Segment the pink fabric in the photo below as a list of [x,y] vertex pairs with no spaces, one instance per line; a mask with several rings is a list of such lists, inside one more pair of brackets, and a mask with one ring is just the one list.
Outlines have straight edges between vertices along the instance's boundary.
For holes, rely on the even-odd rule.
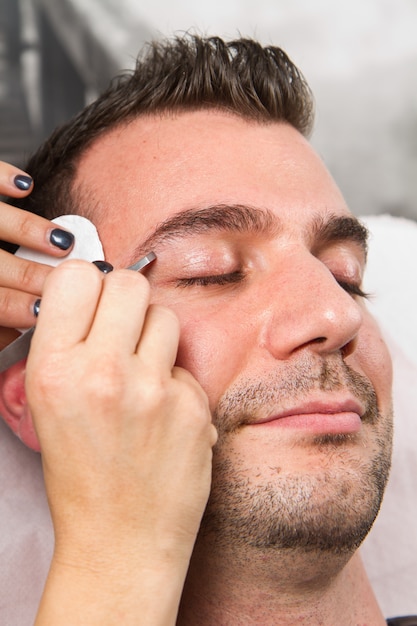
[[0,623],[5,626],[28,626],[33,623],[42,590],[48,569],[53,546],[53,532],[46,500],[42,475],[40,455],[26,448],[12,433],[0,419],[0,590]]

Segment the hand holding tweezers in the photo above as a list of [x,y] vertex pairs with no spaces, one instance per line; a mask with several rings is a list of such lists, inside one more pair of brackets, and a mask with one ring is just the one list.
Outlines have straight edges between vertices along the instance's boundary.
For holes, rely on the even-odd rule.
[[[31,341],[35,328],[35,326],[30,328],[26,331],[0,352],[0,373],[5,371],[16,363],[25,358],[26,358],[29,352]],[[155,253],[151,251],[141,258],[134,264],[126,268],[133,271],[140,271],[157,258],[156,257]]]

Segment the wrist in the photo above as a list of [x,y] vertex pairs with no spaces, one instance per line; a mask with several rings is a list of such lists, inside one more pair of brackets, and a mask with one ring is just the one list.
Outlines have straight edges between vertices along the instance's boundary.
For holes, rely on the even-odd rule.
[[81,559],[72,554],[64,556],[54,553],[36,625],[41,626],[52,623],[56,626],[78,624],[81,614],[83,621],[91,626],[109,626],[119,622],[126,626],[168,626],[175,623],[188,564],[183,558],[179,560],[171,555],[163,557],[159,554],[145,561],[144,556],[132,555],[123,559],[119,556],[111,559],[107,553],[101,559],[89,556]]

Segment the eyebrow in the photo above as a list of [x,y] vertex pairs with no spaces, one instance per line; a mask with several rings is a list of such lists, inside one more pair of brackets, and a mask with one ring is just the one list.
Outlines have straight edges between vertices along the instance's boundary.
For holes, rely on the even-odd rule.
[[135,250],[132,258],[142,254],[144,250],[152,250],[166,242],[172,243],[178,240],[208,232],[230,232],[264,234],[270,236],[277,234],[281,228],[281,223],[278,217],[270,210],[239,204],[217,204],[202,208],[191,208],[178,213],[159,224],[155,229]]
[[357,218],[353,215],[341,216],[331,214],[326,217],[320,216],[316,217],[313,222],[312,236],[312,246],[314,250],[318,250],[339,242],[351,242],[357,244],[361,249],[366,261],[368,249],[369,232],[365,225]]
[[[134,251],[132,258],[136,258],[149,250],[153,250],[166,242],[173,243],[177,240],[208,232],[253,233],[270,237],[278,235],[282,230],[282,224],[280,218],[272,210],[239,204],[218,204],[202,208],[193,208],[185,210],[174,215],[157,225],[155,229]],[[309,237],[312,247],[317,250],[337,242],[351,241],[359,245],[366,257],[368,232],[365,226],[354,216],[340,216],[330,213],[326,216],[313,216],[311,233]]]

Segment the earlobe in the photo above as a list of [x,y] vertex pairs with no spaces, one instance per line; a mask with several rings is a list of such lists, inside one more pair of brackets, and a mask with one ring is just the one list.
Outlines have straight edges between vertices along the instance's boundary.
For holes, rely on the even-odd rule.
[[25,390],[25,376],[26,360],[22,360],[4,372],[0,374],[0,414],[11,429],[27,446],[36,451],[40,450],[39,442],[34,427],[30,411],[27,402]]

